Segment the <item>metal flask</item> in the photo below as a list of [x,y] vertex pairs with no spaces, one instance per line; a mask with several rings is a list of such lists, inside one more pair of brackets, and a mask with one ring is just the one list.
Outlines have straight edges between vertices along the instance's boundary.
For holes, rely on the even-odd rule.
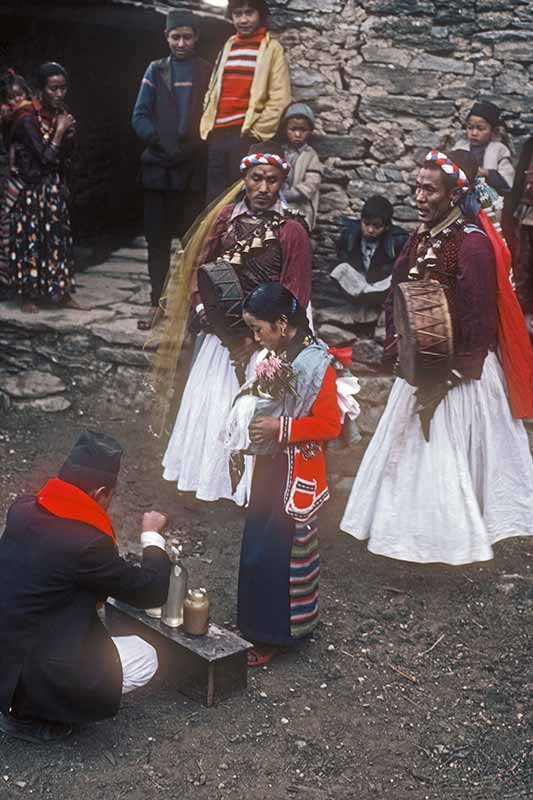
[[172,566],[170,577],[168,597],[162,611],[162,615],[161,622],[167,626],[173,628],[179,627],[183,622],[183,606],[187,591],[187,586],[188,576],[185,567],[176,561]]

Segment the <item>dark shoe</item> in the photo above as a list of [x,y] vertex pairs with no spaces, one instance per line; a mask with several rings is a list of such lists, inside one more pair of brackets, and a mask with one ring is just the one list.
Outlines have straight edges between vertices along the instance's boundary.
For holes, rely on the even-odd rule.
[[0,732],[12,737],[39,744],[51,744],[62,740],[68,737],[72,732],[72,727],[69,723],[50,722],[35,720],[19,720],[10,715],[0,714]]

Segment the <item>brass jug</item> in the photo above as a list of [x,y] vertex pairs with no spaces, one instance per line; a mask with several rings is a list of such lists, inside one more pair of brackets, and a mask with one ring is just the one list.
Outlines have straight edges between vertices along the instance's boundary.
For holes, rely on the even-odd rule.
[[188,591],[184,602],[183,611],[183,628],[186,633],[196,636],[201,636],[207,634],[209,625],[209,600],[205,589],[193,589]]

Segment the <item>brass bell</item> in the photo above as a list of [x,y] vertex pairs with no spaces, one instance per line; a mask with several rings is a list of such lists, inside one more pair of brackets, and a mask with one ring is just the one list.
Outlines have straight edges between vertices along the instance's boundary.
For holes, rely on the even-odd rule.
[[267,228],[265,235],[265,243],[273,241],[277,238],[272,228]]
[[235,266],[240,266],[242,262],[242,259],[241,254],[239,251],[235,251],[231,258],[230,259],[230,264],[231,264]]
[[263,247],[263,243],[262,239],[255,235],[250,246],[250,250],[253,251],[261,250]]

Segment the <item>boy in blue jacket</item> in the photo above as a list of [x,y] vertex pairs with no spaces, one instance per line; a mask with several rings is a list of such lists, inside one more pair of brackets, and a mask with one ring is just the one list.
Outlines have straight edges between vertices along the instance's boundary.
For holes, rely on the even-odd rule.
[[187,11],[173,10],[167,14],[165,36],[170,52],[168,57],[150,63],[143,78],[133,113],[132,124],[136,133],[146,146],[141,158],[144,195],[144,226],[148,247],[148,267],[151,285],[151,313],[148,319],[138,321],[139,328],[146,330],[151,328],[157,319],[160,299],[169,267],[172,237],[183,234],[203,205],[205,197],[205,153],[199,134],[199,126],[204,98],[210,75],[210,65],[195,55],[199,36],[199,23],[194,15]]

